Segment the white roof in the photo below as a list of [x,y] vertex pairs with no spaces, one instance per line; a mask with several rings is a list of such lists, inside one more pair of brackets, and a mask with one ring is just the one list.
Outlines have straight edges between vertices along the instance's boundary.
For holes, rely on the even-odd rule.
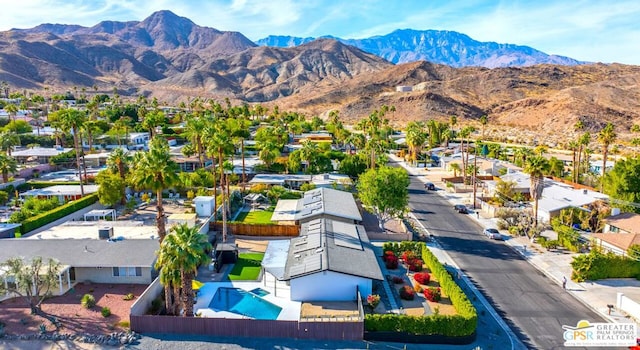
[[319,188],[305,192],[303,198],[298,200],[279,200],[272,216],[272,221],[288,221],[310,219],[324,214],[357,221],[361,221],[362,217],[353,197],[352,193],[326,188]]
[[73,150],[70,148],[58,148],[60,149],[52,148],[45,148],[37,147],[35,148],[20,150],[13,151],[11,156],[18,157],[45,156],[54,156]]
[[542,196],[538,203],[539,209],[541,211],[551,212],[570,207],[581,207],[592,203],[598,200],[607,199],[607,195],[595,191],[584,189],[575,189],[569,185],[556,182],[545,178]]
[[143,225],[143,221],[135,221],[131,220],[125,221],[101,221],[70,221],[63,224],[52,227],[49,229],[27,237],[22,237],[25,239],[98,239],[98,231],[100,228],[113,227],[113,238],[136,239],[158,239],[157,229],[155,225]]
[[271,218],[271,221],[296,221],[296,215],[299,211],[298,205],[300,200],[290,199],[282,199],[278,201]]
[[[33,189],[25,192],[20,195],[22,196],[70,196],[77,195],[81,194],[80,185],[57,185],[53,186],[39,189]],[[84,195],[97,192],[99,187],[98,185],[84,185]]]

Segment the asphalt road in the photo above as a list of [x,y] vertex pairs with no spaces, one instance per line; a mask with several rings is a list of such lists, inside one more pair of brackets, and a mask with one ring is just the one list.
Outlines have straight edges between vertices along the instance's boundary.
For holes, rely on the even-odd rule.
[[[547,349],[559,349],[564,348],[563,332],[562,325],[576,325],[578,321],[584,319],[593,322],[606,322],[599,315],[577,300],[525,260],[504,242],[491,240],[482,235],[482,228],[472,218],[453,210],[453,205],[439,194],[425,191],[422,183],[417,176],[411,176],[410,195],[410,208],[414,214],[443,247],[462,270],[468,276],[520,339],[528,348]],[[482,337],[482,328],[477,333]]]

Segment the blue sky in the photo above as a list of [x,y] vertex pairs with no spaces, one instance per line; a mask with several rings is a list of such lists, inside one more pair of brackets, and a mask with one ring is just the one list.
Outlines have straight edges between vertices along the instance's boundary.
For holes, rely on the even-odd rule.
[[547,53],[568,56],[579,60],[599,62],[616,62],[640,65],[640,0],[595,1],[582,0],[566,1],[536,0],[491,1],[473,0],[414,0],[298,0],[75,0],[4,0],[0,11],[0,30],[32,27],[42,23],[59,23],[91,26],[103,20],[129,21],[143,19],[155,11],[166,9],[190,19],[197,24],[223,30],[239,31],[254,41],[270,34],[278,35],[309,36],[331,35],[347,38],[358,38],[386,34],[398,28],[452,30],[464,33],[477,40],[530,46]]

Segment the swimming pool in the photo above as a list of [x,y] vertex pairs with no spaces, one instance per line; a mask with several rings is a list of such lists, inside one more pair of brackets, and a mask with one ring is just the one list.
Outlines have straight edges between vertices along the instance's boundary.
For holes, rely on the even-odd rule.
[[239,288],[219,287],[208,306],[215,311],[226,311],[249,317],[256,319],[271,320],[276,320],[282,309],[282,308],[264,299],[257,295]]

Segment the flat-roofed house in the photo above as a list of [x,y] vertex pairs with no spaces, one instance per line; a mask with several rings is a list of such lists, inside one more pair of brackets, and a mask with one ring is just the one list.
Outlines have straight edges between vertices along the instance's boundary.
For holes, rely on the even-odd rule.
[[322,217],[336,221],[340,221],[353,224],[362,222],[362,217],[357,205],[351,193],[343,191],[327,188],[318,188],[304,193],[303,198],[296,200],[279,200],[272,216],[271,220],[282,223],[290,223],[299,224]]
[[[20,194],[20,198],[35,197],[44,199],[57,198],[59,203],[64,203],[82,198],[82,196],[79,185],[56,185],[49,187],[29,190]],[[98,185],[84,185],[84,195],[86,195],[97,192],[99,187]]]
[[269,242],[262,265],[265,272],[265,283],[287,283],[290,289],[290,299],[294,301],[355,301],[359,292],[361,297],[371,294],[374,280],[382,280],[383,276],[372,246],[368,239],[363,226],[324,218],[319,218],[302,224],[300,236],[287,240],[278,240]]
[[[56,295],[65,294],[76,282],[115,283],[150,284],[157,275],[153,268],[156,258],[156,252],[159,247],[158,241],[149,239],[114,240],[84,239],[33,239],[11,238],[2,240],[2,249],[0,249],[0,261],[6,261],[11,258],[20,257],[28,262],[37,257],[41,257],[46,261],[50,258],[57,260],[62,265],[62,269],[58,272],[58,287],[51,291]],[[13,277],[0,271],[0,283],[10,282]],[[11,296],[4,295],[0,299]]]

